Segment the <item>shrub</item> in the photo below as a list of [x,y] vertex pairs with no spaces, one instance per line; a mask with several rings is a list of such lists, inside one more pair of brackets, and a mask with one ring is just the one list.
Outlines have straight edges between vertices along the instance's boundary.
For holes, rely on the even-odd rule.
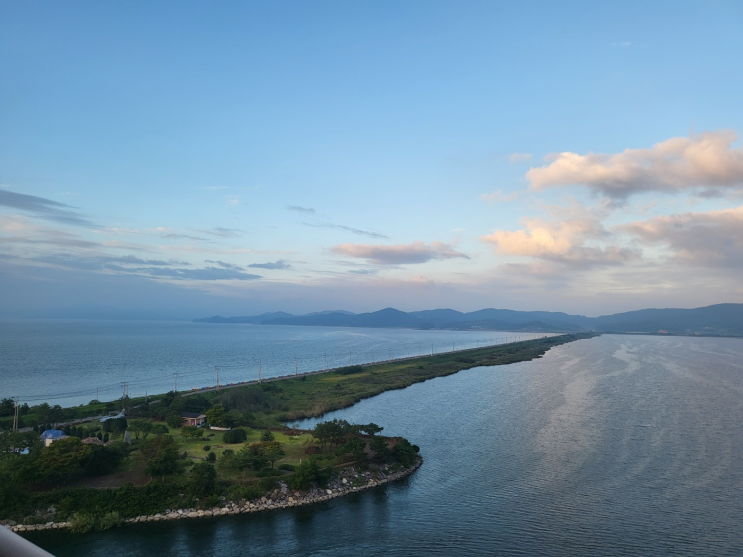
[[206,460],[207,462],[212,463],[216,462],[216,460],[217,458],[215,453],[213,452],[209,452],[206,458]]
[[211,449],[211,445],[205,445],[201,448],[205,451],[210,451]]
[[285,463],[278,466],[279,471],[280,470],[291,471],[291,472],[295,471],[295,467],[296,468],[294,465],[288,464]]
[[476,362],[473,358],[461,356],[455,359],[456,362],[471,364],[475,363]]
[[229,444],[244,443],[247,439],[247,433],[244,429],[238,428],[232,430],[226,431],[223,435],[223,441]]
[[167,434],[170,432],[169,431],[168,427],[162,424],[153,424],[152,426],[151,433],[152,433],[156,435],[163,434]]
[[71,533],[87,533],[94,529],[96,522],[95,517],[89,513],[75,512],[69,521]]
[[270,430],[263,431],[260,438],[261,442],[267,442],[274,441],[275,438],[273,434]]
[[182,426],[181,430],[183,437],[189,439],[194,439],[202,437],[205,431],[195,426]]
[[98,522],[97,527],[98,530],[107,530],[116,527],[120,526],[123,521],[118,511],[112,511],[102,516]]
[[276,488],[277,484],[277,480],[273,477],[264,477],[259,480],[257,484],[258,487],[261,491],[263,493],[270,491]]
[[344,375],[348,375],[360,373],[364,371],[363,367],[359,365],[352,365],[354,366],[349,366],[344,368],[337,371],[338,374]]
[[264,478],[268,478],[279,477],[285,475],[279,470],[268,468],[264,468],[256,474],[259,477]]

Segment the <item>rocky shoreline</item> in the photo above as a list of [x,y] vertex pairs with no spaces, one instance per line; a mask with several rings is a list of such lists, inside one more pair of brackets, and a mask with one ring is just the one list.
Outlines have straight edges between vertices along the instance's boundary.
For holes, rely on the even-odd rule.
[[[121,524],[131,524],[162,521],[243,514],[308,505],[325,501],[393,482],[409,475],[422,465],[423,459],[419,456],[416,463],[409,468],[390,473],[390,467],[383,467],[378,474],[367,472],[357,472],[354,468],[345,469],[330,482],[327,489],[315,488],[307,492],[300,492],[289,489],[284,482],[280,482],[280,487],[261,499],[248,502],[224,502],[219,506],[204,510],[191,508],[172,510],[156,514],[123,519]],[[6,523],[3,526],[17,533],[70,528],[70,522],[48,522],[44,524],[34,524],[30,525]]]

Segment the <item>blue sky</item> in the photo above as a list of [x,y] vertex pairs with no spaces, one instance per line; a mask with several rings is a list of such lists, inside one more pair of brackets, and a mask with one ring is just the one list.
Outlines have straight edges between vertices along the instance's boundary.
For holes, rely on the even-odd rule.
[[649,307],[686,307],[743,300],[738,277],[743,266],[743,106],[742,102],[743,6],[738,2],[263,2],[53,3],[0,1],[0,313],[6,316],[146,315],[187,318],[213,313],[246,314],[277,310],[298,312],[337,308],[364,311],[390,306],[408,310],[444,307],[467,310],[489,307],[560,310],[591,315]]

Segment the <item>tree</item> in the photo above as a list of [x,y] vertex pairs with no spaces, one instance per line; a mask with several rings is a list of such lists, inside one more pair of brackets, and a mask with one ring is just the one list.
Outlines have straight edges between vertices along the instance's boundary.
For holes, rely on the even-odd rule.
[[42,449],[37,464],[39,473],[42,478],[53,483],[60,483],[68,480],[71,476],[80,471],[82,465],[90,455],[91,451],[90,447],[81,443],[77,437],[67,437],[53,442],[52,444]]
[[158,435],[143,444],[139,450],[140,458],[146,465],[146,473],[152,476],[164,476],[173,474],[178,471],[178,446],[171,436],[165,435]]
[[167,425],[171,428],[176,429],[182,427],[182,419],[179,412],[168,412],[165,418]]
[[267,442],[274,441],[275,438],[273,434],[270,430],[266,430],[261,434],[260,439],[263,442]]
[[281,443],[277,441],[269,441],[263,443],[263,455],[271,464],[271,466],[273,469],[275,461],[280,460],[284,455],[285,457],[285,452],[283,451]]
[[155,423],[157,424],[152,424],[151,433],[157,435],[163,434],[167,434],[170,432],[169,431],[168,427],[162,424],[159,424]]
[[91,452],[83,464],[85,471],[92,475],[104,475],[113,471],[121,462],[125,455],[124,449],[120,447],[120,443],[116,443],[109,447],[91,445]]
[[400,439],[393,448],[392,453],[396,461],[406,467],[410,467],[415,462],[416,456],[420,449],[415,445],[410,444],[408,440],[401,438]]
[[183,437],[189,439],[194,439],[199,438],[203,436],[204,430],[195,426],[182,426],[181,430]]
[[212,452],[209,452],[206,458],[206,461],[210,463],[213,463],[217,461],[216,453]]
[[369,435],[373,436],[381,432],[384,428],[377,425],[377,424],[372,423],[360,426],[360,431],[367,433]]
[[189,491],[192,496],[201,497],[213,494],[215,490],[217,474],[214,466],[206,462],[199,462],[193,466],[189,480]]
[[374,436],[369,445],[371,450],[375,453],[375,459],[381,462],[385,462],[390,459],[391,454],[388,445],[388,440],[382,437]]
[[209,425],[217,427],[231,427],[225,408],[221,405],[216,405],[206,412],[207,422],[208,420]]
[[129,422],[129,429],[134,432],[135,439],[139,439],[140,435],[147,426],[145,424],[149,425],[151,429],[151,425],[148,421],[141,419],[134,419]]
[[247,432],[243,429],[240,428],[227,431],[223,434],[223,441],[226,443],[232,444],[245,442],[247,439]]

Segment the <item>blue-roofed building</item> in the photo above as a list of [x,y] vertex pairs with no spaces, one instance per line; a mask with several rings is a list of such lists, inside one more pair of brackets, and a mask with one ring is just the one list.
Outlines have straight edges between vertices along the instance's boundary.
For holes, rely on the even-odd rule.
[[53,442],[57,440],[62,439],[67,437],[63,431],[55,429],[45,430],[40,436],[40,439],[44,442],[45,446],[49,446]]

